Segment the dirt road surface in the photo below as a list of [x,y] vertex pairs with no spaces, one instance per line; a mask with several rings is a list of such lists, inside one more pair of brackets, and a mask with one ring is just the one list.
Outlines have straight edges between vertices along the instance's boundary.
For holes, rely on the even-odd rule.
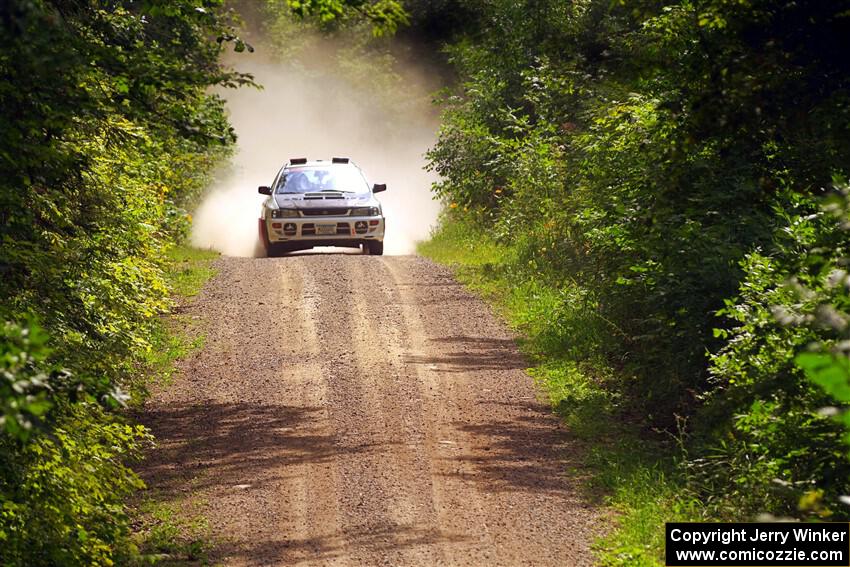
[[438,566],[590,565],[589,546],[600,525],[599,513],[582,497],[573,469],[578,465],[575,446],[536,392],[512,337],[486,306],[457,283],[447,270],[419,257],[380,257],[337,254],[304,254],[275,259],[219,259],[219,273],[183,312],[200,320],[207,338],[203,349],[182,362],[177,379],[150,399],[143,419],[159,440],[141,472],[149,486],[168,495],[190,494],[202,507],[218,546],[212,560],[225,565],[405,565]]

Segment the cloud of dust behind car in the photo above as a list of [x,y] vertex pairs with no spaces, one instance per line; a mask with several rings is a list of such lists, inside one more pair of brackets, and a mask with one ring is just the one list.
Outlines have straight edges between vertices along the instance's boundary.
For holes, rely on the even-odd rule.
[[231,256],[258,256],[261,252],[257,232],[257,221],[263,196],[257,194],[257,186],[270,184],[281,165],[290,158],[329,159],[335,156],[349,157],[359,165],[370,178],[369,183],[386,183],[389,189],[379,196],[387,221],[385,254],[405,254],[413,252],[416,241],[427,238],[440,209],[432,199],[430,187],[436,176],[423,170],[425,152],[433,144],[438,121],[434,110],[423,93],[420,104],[405,106],[404,119],[386,120],[391,111],[382,112],[376,94],[329,72],[313,73],[296,66],[267,62],[258,47],[257,52],[240,58],[235,66],[239,71],[252,73],[263,89],[244,88],[222,92],[227,101],[231,120],[238,136],[237,151],[229,167],[219,172],[219,178],[195,212],[192,239],[193,245],[214,249]]

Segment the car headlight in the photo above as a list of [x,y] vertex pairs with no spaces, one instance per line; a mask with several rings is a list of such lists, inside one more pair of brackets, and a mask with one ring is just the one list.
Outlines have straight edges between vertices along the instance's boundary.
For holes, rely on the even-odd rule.
[[351,211],[351,216],[376,216],[380,214],[379,209],[375,207],[362,207],[358,208],[353,208]]
[[271,212],[271,218],[279,218],[298,217],[299,215],[297,209],[273,209]]

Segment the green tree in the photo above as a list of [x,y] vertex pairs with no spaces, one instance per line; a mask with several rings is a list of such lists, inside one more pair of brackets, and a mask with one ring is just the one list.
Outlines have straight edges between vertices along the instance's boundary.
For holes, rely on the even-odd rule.
[[6,321],[0,339],[0,420],[0,563],[7,565],[108,565],[126,548],[127,520],[122,499],[140,483],[128,466],[148,436],[114,411],[126,398],[121,389],[133,378],[134,363],[149,347],[148,338],[153,319],[170,305],[161,267],[165,248],[188,228],[184,207],[201,191],[215,163],[226,153],[234,138],[220,98],[208,93],[213,85],[237,86],[251,79],[223,68],[217,60],[225,46],[246,47],[233,32],[220,1],[71,2],[7,1],[0,13],[0,155],[0,321]]
[[[475,16],[470,32],[446,49],[461,76],[458,88],[444,99],[444,121],[438,142],[429,155],[432,168],[443,176],[434,189],[456,216],[481,224],[512,251],[498,269],[518,285],[542,286],[564,297],[582,297],[581,304],[550,312],[537,327],[579,364],[601,353],[612,367],[601,387],[614,391],[626,416],[640,416],[651,427],[672,429],[687,420],[692,467],[685,471],[708,502],[724,494],[746,495],[727,513],[798,513],[800,491],[777,488],[813,481],[832,502],[846,490],[846,463],[836,424],[816,414],[826,395],[803,378],[793,361],[808,340],[820,338],[817,329],[778,325],[770,303],[793,301],[781,280],[803,272],[809,243],[838,234],[819,215],[819,199],[850,164],[850,76],[846,54],[850,35],[849,2],[809,3],[777,0],[583,1],[569,3],[534,0],[518,2],[464,2]],[[581,333],[576,323],[598,320],[601,332]],[[807,463],[804,454],[818,455]]]

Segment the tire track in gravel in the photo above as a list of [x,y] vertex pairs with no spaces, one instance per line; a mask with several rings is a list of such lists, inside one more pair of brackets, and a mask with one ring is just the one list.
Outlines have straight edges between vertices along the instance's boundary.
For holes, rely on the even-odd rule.
[[168,499],[190,494],[208,517],[217,546],[212,559],[226,565],[591,565],[590,542],[602,527],[601,514],[579,496],[578,482],[565,472],[578,464],[575,445],[537,394],[511,335],[482,302],[463,289],[447,270],[419,257],[378,257],[337,254],[302,254],[278,259],[219,259],[219,273],[183,312],[201,321],[207,337],[205,348],[180,363],[180,372],[173,384],[154,393],[141,418],[155,432],[159,445],[140,471],[150,487]]

